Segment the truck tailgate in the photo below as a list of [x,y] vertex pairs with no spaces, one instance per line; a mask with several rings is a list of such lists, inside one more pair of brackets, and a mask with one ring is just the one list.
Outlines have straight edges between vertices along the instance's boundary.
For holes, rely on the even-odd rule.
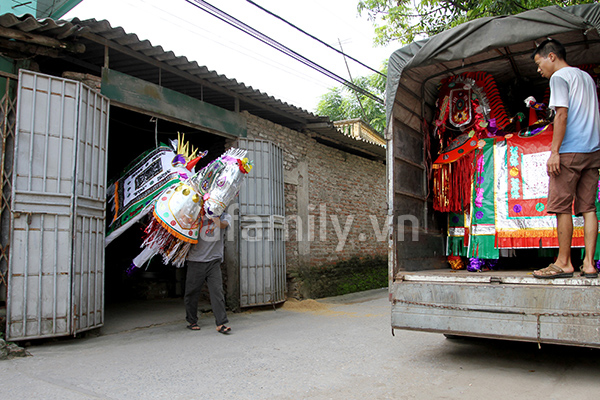
[[542,280],[534,278],[528,271],[493,271],[481,273],[447,270],[434,270],[414,272],[402,272],[396,275],[391,291],[392,311],[392,328],[436,332],[447,334],[573,345],[592,347],[600,347],[600,280],[575,276],[568,279]]

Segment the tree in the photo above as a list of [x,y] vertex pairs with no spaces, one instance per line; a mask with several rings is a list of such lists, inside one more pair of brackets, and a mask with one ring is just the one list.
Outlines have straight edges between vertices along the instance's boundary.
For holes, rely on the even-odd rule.
[[[332,88],[322,96],[317,106],[317,114],[328,116],[332,121],[336,121],[357,118],[361,118],[377,131],[383,132],[385,127],[385,110],[384,105],[362,94],[357,94],[345,86]],[[387,73],[387,61],[386,59],[381,71],[383,75],[375,73],[365,77],[354,78],[353,83],[357,86],[383,99],[386,82],[385,74]]]
[[399,41],[404,44],[408,44],[418,38],[430,36],[436,34],[465,22],[482,17],[517,14],[528,10],[551,5],[568,6],[578,4],[593,3],[594,0],[456,0],[359,0],[357,9],[360,15],[365,12],[374,25],[376,36],[374,40],[376,45],[385,45],[393,41]]

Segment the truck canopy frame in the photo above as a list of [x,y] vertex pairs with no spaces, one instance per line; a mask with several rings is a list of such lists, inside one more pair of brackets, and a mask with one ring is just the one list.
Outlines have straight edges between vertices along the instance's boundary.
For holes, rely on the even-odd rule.
[[[395,234],[389,236],[390,283],[399,270],[415,270],[439,268],[445,265],[444,248],[444,223],[439,220],[428,202],[429,172],[431,165],[424,143],[424,127],[432,121],[438,92],[438,84],[442,79],[465,72],[484,71],[492,75],[499,87],[517,79],[538,89],[549,82],[540,77],[531,55],[537,44],[550,36],[562,42],[567,49],[567,60],[572,65],[600,63],[600,3],[563,8],[552,6],[528,11],[517,15],[483,18],[468,22],[427,39],[415,42],[394,52],[389,58],[386,97],[387,129],[388,218],[393,221],[400,220],[405,216],[411,216],[415,222],[412,227],[393,226]],[[404,244],[400,237],[411,236],[411,230],[413,235],[418,231],[418,243]]]
[[[565,7],[551,6],[532,10],[516,15],[480,18],[463,24],[426,39],[414,42],[392,53],[389,59],[386,90],[386,112],[388,124],[392,115],[399,86],[403,86],[414,93],[416,101],[423,97],[428,104],[432,104],[435,99],[437,81],[447,76],[480,68],[485,64],[485,70],[493,75],[497,81],[502,81],[507,74],[519,73],[524,55],[528,64],[532,64],[529,59],[535,41],[549,36],[561,35],[562,43],[571,47],[567,50],[571,64],[585,63],[573,61],[576,53],[582,53],[598,36],[589,34],[594,30],[600,33],[600,3]],[[534,65],[530,65],[526,72],[535,71]],[[426,86],[423,94],[419,89],[420,84]],[[516,64],[517,58],[522,62]]]
[[495,271],[483,274],[455,273],[449,269],[445,256],[446,222],[440,213],[434,212],[429,194],[429,183],[432,161],[427,149],[428,131],[435,114],[439,82],[445,78],[467,72],[483,71],[493,76],[498,88],[516,87],[537,93],[543,93],[549,82],[540,76],[531,56],[537,44],[548,37],[558,40],[567,48],[567,62],[571,65],[600,64],[600,3],[563,7],[552,6],[528,11],[517,15],[483,18],[468,22],[427,39],[413,43],[398,50],[390,56],[386,91],[388,210],[391,232],[389,236],[389,286],[392,305],[392,328],[436,332],[454,335],[494,338],[595,347],[600,347],[600,338],[597,330],[600,323],[600,282],[596,279],[576,278],[543,282],[532,277],[525,271]]

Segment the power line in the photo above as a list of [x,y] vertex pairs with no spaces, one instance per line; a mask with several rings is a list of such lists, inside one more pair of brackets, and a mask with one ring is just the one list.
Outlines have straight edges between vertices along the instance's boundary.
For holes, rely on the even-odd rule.
[[203,0],[185,0],[187,2],[227,23],[228,24],[257,39],[275,49],[287,55],[317,71],[333,79],[347,87],[366,96],[383,105],[383,100],[375,95],[364,89],[359,87],[336,74],[319,65],[257,30],[217,8]]
[[[216,35],[215,32],[203,28],[196,23],[193,23],[164,9],[152,4],[148,6],[160,12],[155,15],[160,19],[180,29],[183,29],[193,34],[212,41],[233,51],[236,51],[259,62],[277,69],[291,76],[302,79],[313,84],[326,89],[328,87],[324,82],[317,79],[298,69],[293,68],[291,63],[285,64],[277,61],[255,52],[251,52],[248,48],[228,39],[223,36]],[[285,102],[293,103],[293,99],[289,98],[289,95],[284,93],[270,93],[275,95]],[[164,18],[163,15],[168,15],[178,20],[179,24],[174,23],[174,21]],[[186,27],[180,22],[187,24],[193,28]],[[244,82],[249,85],[252,82]],[[145,0],[139,0],[137,1],[145,2]],[[135,5],[129,3],[132,7]]]
[[[10,7],[12,8],[10,9],[14,10],[20,7],[24,7],[29,9],[35,12],[37,8],[31,5],[32,1],[24,2],[14,0],[11,2],[16,3],[18,3]],[[17,10],[17,12],[19,11],[21,10]]]
[[366,65],[360,61],[343,52],[343,49],[339,50],[309,33],[300,28],[276,14],[268,10],[251,0],[245,0],[249,3],[255,6],[263,11],[287,24],[297,30],[322,44],[331,49],[335,51],[343,56],[352,60],[364,67],[386,78],[388,77],[381,72]]

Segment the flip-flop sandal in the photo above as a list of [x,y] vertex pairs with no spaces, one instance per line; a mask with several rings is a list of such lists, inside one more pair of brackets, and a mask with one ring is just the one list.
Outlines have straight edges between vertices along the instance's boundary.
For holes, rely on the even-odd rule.
[[187,326],[186,327],[186,328],[191,330],[194,331],[199,331],[201,328],[196,324],[198,323],[194,323],[192,324],[191,324]]
[[598,272],[590,273],[588,273],[584,272],[583,267],[583,266],[584,265],[580,266],[580,272],[581,270],[580,276],[587,278],[598,278]]
[[222,325],[218,330],[217,328],[217,332],[224,334],[229,334],[231,332],[231,328],[224,325]]
[[559,267],[552,263],[549,266],[538,271],[537,270],[538,274],[534,273],[533,274],[534,277],[540,279],[548,279],[565,278],[569,278],[573,277],[573,272],[565,272]]

